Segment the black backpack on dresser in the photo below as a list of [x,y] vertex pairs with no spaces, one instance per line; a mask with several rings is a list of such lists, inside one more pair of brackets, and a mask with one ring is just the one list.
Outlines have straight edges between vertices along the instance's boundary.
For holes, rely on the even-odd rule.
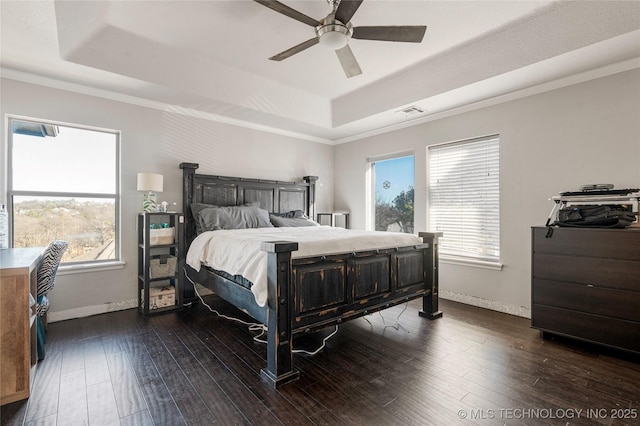
[[610,228],[625,228],[632,224],[636,218],[635,213],[629,210],[625,205],[576,205],[563,208],[558,211],[558,219],[552,224],[563,227],[587,227]]

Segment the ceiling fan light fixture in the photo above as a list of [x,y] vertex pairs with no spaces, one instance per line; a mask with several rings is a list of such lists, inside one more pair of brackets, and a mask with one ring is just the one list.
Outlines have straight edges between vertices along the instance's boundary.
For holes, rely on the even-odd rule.
[[318,36],[320,44],[332,50],[337,50],[342,48],[347,45],[350,33],[349,28],[340,24],[334,23],[332,24],[324,25],[317,28],[316,32]]
[[347,36],[339,32],[329,32],[323,34],[320,38],[320,44],[324,46],[333,50],[337,50],[345,46],[348,40]]

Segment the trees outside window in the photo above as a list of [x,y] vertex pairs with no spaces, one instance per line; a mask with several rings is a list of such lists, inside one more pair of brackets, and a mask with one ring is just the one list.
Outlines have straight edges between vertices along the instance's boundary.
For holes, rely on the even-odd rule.
[[63,258],[63,263],[81,263],[119,260],[119,241],[118,237],[119,219],[119,162],[119,131],[83,127],[45,121],[10,117],[9,162],[9,201],[11,217],[13,247],[36,247],[45,246],[55,238],[68,241],[69,247]]
[[373,181],[375,192],[375,203],[374,207],[375,217],[375,231],[391,231],[407,233],[414,233],[414,156],[404,156],[371,162]]

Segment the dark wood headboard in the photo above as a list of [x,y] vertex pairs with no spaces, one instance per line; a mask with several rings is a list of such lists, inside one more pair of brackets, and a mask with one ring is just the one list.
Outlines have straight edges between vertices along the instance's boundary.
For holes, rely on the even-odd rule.
[[253,202],[260,202],[260,207],[272,213],[282,213],[294,210],[302,210],[311,218],[315,218],[315,183],[319,177],[315,176],[305,176],[303,182],[292,182],[198,174],[196,172],[200,164],[196,163],[181,163],[180,167],[183,171],[183,212],[185,219],[185,234],[187,247],[196,236],[195,222],[190,209],[191,203],[201,203],[222,206],[233,206]]

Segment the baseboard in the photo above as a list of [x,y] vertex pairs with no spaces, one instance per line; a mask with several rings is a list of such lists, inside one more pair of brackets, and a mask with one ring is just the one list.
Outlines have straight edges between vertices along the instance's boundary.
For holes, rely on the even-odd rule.
[[[111,312],[135,308],[137,307],[137,299],[131,299],[119,302],[112,302],[100,305],[84,306],[63,311],[51,311],[47,313],[47,321],[50,323],[72,319],[80,318]],[[212,291],[199,285],[197,291],[203,296],[213,294]]]
[[[504,303],[469,295],[466,295],[444,290],[439,290],[439,297],[445,299],[509,314],[526,318],[531,318],[531,313],[530,308]],[[108,303],[99,305],[85,306],[62,311],[48,312],[48,322],[53,322],[86,317],[111,312],[135,308],[137,307],[137,299],[124,300],[126,301]],[[202,295],[212,294],[212,292],[204,287],[198,286],[198,292]]]
[[495,301],[474,296],[456,293],[444,290],[440,290],[439,293],[440,298],[454,301],[470,305],[492,310],[508,314],[526,318],[531,318],[531,310],[527,307],[514,305]]
[[51,311],[47,313],[47,319],[49,323],[66,320],[80,318],[111,312],[129,309],[137,307],[137,299],[131,299],[119,302],[112,302],[100,305],[84,306],[62,311]]

